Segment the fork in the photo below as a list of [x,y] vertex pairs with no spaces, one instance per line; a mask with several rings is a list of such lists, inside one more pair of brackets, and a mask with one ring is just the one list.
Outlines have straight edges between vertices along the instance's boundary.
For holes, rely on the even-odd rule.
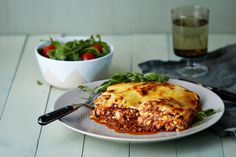
[[47,113],[43,115],[38,118],[38,123],[41,125],[46,125],[50,123],[67,115],[75,111],[81,107],[83,106],[87,107],[91,109],[94,109],[93,101],[101,94],[94,94],[90,96],[86,101],[82,103],[69,105],[58,109],[54,111]]

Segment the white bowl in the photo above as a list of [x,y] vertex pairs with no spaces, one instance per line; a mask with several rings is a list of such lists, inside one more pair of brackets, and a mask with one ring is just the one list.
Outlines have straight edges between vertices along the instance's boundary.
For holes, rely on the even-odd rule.
[[[109,69],[114,51],[114,47],[109,43],[105,41],[109,46],[111,51],[110,53],[102,57],[90,60],[78,61],[63,61],[46,58],[39,53],[38,50],[39,49],[49,44],[48,43],[47,41],[42,41],[36,46],[35,50],[35,54],[42,74],[45,80],[51,85],[58,88],[65,89],[71,89],[76,87],[81,84],[90,82],[103,79],[106,79],[108,74],[108,69]],[[77,40],[86,39],[90,37],[62,37],[58,38],[53,39],[61,42],[64,43],[75,40]]]

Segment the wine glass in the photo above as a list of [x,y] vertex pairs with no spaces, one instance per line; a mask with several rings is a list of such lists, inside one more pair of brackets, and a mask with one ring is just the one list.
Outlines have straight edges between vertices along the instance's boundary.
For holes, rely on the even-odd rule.
[[204,7],[198,6],[183,6],[181,7],[174,8],[171,10],[172,20],[172,27],[173,43],[174,53],[178,56],[184,58],[186,61],[186,65],[177,70],[177,73],[185,77],[197,77],[205,75],[208,71],[208,67],[202,64],[195,62],[196,58],[201,58],[207,54],[208,42],[208,29],[209,13],[209,9]]

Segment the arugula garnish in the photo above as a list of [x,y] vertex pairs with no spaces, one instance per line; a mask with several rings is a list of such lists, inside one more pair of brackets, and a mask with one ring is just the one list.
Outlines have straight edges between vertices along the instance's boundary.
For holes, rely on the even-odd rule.
[[[86,52],[90,52],[91,53],[97,58],[104,56],[109,53],[110,53],[110,49],[109,45],[105,42],[101,40],[101,36],[99,35],[91,36],[91,37],[85,40],[77,40],[71,41],[64,43],[62,43],[58,41],[53,40],[51,37],[49,41],[47,42],[51,43],[49,44],[55,46],[55,49],[50,51],[49,56],[50,59],[60,60],[69,61],[77,61],[81,60],[81,55]],[[102,47],[102,53],[97,49],[92,46],[97,45],[98,45]]]
[[201,121],[210,116],[216,113],[216,110],[212,109],[206,109],[208,110],[198,112],[197,115],[197,120],[200,121]]
[[38,80],[35,82],[39,85],[43,85],[44,84],[40,81]]
[[129,82],[167,82],[169,79],[169,77],[154,73],[140,74],[141,73],[129,72],[125,72],[121,73],[117,73],[112,76],[108,81],[106,81],[100,85],[96,87],[93,89],[89,89],[88,87],[84,86],[79,86],[80,89],[86,92],[88,92],[88,91],[96,94],[99,93],[106,91],[107,88],[112,85],[120,83]]

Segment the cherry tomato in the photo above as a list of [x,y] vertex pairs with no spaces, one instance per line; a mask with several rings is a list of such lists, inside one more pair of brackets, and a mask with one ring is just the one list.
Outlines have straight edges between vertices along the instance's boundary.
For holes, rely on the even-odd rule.
[[103,50],[101,45],[97,44],[96,44],[92,46],[93,48],[97,49],[100,54],[103,53]]
[[89,52],[86,52],[82,54],[81,57],[82,60],[90,60],[95,58],[95,55]]
[[49,53],[50,51],[55,49],[56,47],[54,45],[50,45],[45,47],[42,49],[42,55],[46,57],[49,57]]

